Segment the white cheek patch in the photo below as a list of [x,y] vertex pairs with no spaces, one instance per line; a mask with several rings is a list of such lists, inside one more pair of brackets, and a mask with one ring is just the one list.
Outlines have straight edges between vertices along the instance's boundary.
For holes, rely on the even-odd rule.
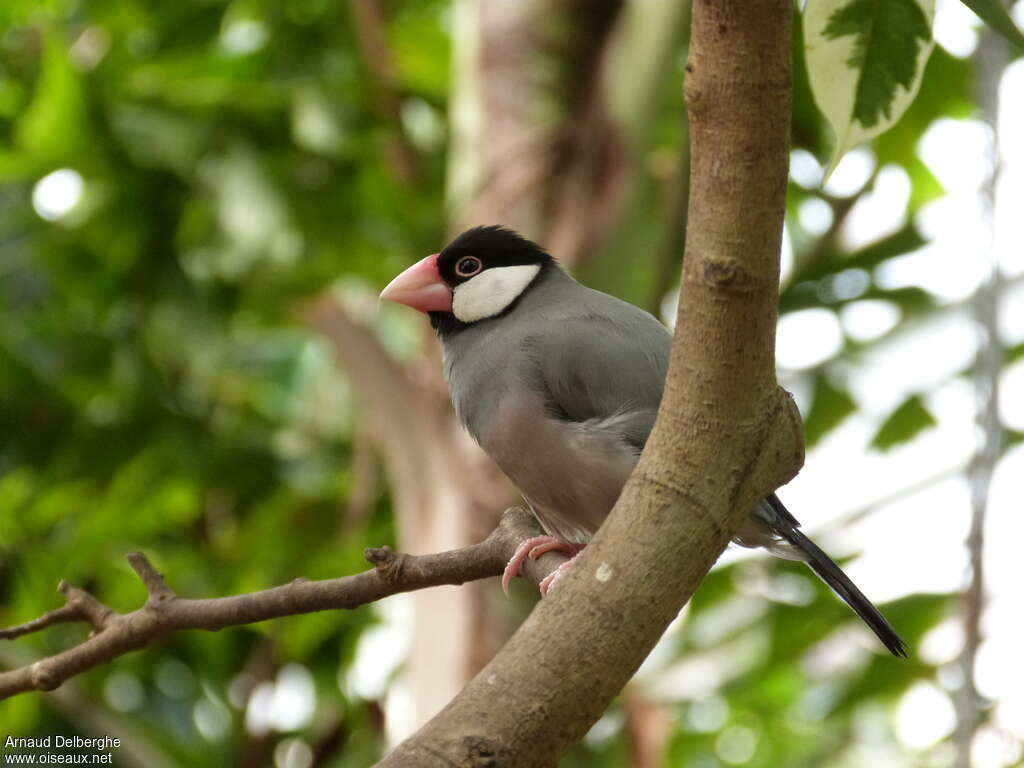
[[453,312],[456,318],[465,323],[469,323],[499,314],[515,300],[537,275],[541,266],[534,264],[486,269],[466,282],[459,285],[453,290]]

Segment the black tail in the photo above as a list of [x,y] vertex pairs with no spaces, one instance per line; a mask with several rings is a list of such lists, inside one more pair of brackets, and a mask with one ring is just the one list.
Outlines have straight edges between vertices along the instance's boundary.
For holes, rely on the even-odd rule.
[[775,512],[778,519],[773,527],[789,543],[807,556],[807,564],[872,630],[880,640],[894,656],[907,658],[907,645],[880,612],[828,555],[798,529],[799,523],[773,493],[765,499]]

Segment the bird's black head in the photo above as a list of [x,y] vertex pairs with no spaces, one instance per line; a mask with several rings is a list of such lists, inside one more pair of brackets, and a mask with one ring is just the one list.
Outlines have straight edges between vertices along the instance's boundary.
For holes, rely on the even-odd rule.
[[438,268],[442,278],[454,289],[487,269],[518,266],[545,265],[553,262],[553,258],[538,245],[513,231],[497,225],[475,227],[465,231],[448,244],[439,254]]
[[441,335],[464,328],[478,321],[503,315],[514,307],[520,297],[554,261],[540,246],[512,231],[499,226],[483,226],[470,229],[458,236],[440,252],[437,263],[440,276],[453,292],[452,312],[430,312],[431,322]]

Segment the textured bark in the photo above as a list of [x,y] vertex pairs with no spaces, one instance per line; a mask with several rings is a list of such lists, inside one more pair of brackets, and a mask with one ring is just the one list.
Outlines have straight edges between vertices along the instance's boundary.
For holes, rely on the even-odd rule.
[[565,748],[580,739],[617,695],[722,552],[737,521],[761,497],[791,478],[802,461],[801,431],[795,406],[774,380],[774,347],[779,253],[786,187],[791,82],[790,47],[791,3],[786,0],[696,1],[686,91],[692,139],[691,200],[682,296],[665,397],[646,450],[610,516],[558,589],[542,602],[494,660],[441,713],[382,762],[381,766],[553,766]]

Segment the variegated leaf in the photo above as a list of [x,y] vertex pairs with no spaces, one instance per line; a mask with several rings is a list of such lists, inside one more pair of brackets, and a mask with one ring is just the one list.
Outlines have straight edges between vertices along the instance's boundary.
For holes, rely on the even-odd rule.
[[804,16],[805,53],[811,86],[816,103],[834,129],[836,142],[828,170],[829,174],[849,149],[880,134],[896,122],[912,101],[918,90],[927,60],[934,44],[931,31],[934,17],[934,0],[808,0]]

